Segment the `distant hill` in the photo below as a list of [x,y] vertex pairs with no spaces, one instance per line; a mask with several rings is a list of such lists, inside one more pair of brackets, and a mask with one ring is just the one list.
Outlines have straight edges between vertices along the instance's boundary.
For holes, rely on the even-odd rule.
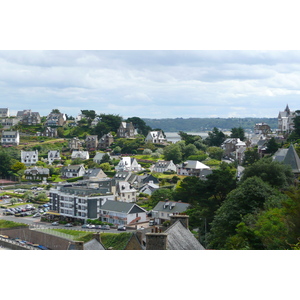
[[186,119],[182,118],[178,118],[170,119],[172,118],[162,119],[151,119],[145,118],[143,119],[147,125],[154,129],[159,128],[166,132],[176,132],[181,131],[188,132],[192,132],[211,131],[215,127],[225,131],[226,130],[230,131],[233,128],[237,127],[241,127],[246,131],[253,130],[256,123],[260,123],[265,122],[270,126],[273,131],[278,128],[278,118],[252,118],[247,118],[188,118]]

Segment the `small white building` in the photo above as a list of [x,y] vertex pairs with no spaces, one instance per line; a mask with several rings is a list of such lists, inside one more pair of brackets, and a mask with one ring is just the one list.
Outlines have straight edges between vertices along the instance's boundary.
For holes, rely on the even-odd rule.
[[25,151],[21,150],[21,162],[28,166],[29,165],[33,165],[37,163],[38,161],[38,150],[32,151]]
[[154,166],[153,170],[154,172],[161,173],[171,171],[177,172],[177,168],[175,164],[174,164],[172,160],[168,161],[157,161]]
[[48,153],[48,163],[50,164],[54,163],[52,162],[56,160],[61,160],[60,153],[60,151],[58,150],[50,150]]
[[137,161],[135,158],[127,157],[122,157],[119,163],[118,164],[115,168],[115,169],[117,172],[122,171],[134,171],[139,172],[137,171],[142,171],[143,169],[140,164],[139,165]]
[[129,202],[136,202],[136,199],[137,191],[129,182],[125,181],[117,181],[116,186],[116,197],[118,201]]
[[166,142],[166,140],[164,136],[162,131],[149,131],[145,139],[145,143],[149,142],[152,143],[156,143],[161,144],[165,142]]
[[1,144],[2,146],[9,145],[19,145],[20,139],[19,131],[3,131],[1,139]]
[[83,164],[79,164],[81,165],[71,165],[63,167],[61,171],[62,173],[62,177],[68,178],[79,177],[83,176],[85,173],[85,169]]
[[71,155],[71,158],[72,160],[80,158],[79,159],[85,160],[89,159],[89,152],[87,151],[78,151],[74,150]]
[[177,165],[177,173],[178,175],[191,176],[195,176],[200,177],[202,171],[206,170],[210,170],[211,168],[204,164],[198,161],[192,160],[187,160],[181,164]]

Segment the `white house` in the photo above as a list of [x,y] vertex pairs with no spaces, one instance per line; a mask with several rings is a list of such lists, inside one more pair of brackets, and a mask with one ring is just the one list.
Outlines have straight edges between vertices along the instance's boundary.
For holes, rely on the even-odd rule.
[[100,207],[100,211],[99,216],[101,221],[111,223],[115,225],[135,225],[139,223],[143,223],[147,221],[147,211],[136,204],[110,200],[106,200]]
[[80,177],[84,175],[85,173],[85,169],[83,165],[84,164],[79,164],[81,165],[71,165],[63,167],[61,171],[62,172],[62,176],[68,178],[76,177]]
[[161,201],[157,203],[157,205],[153,208],[152,212],[152,216],[157,223],[157,224],[161,224],[166,221],[170,220],[170,215],[171,215],[175,213],[182,213],[187,210],[190,206],[190,204],[181,202],[179,200],[178,202],[172,201]]
[[89,159],[89,152],[87,151],[78,151],[74,150],[73,152],[72,150],[71,158],[72,160],[80,158],[79,159],[85,160]]
[[135,158],[127,157],[122,157],[122,158],[118,164],[115,168],[116,171],[138,171],[136,172],[143,170],[143,169],[140,164],[139,165],[137,161]]
[[60,151],[58,150],[50,150],[48,153],[48,163],[51,164],[53,164],[51,163],[55,160],[61,160],[60,153]]
[[21,150],[21,162],[25,164],[26,165],[33,165],[37,163],[38,161],[38,150],[32,151],[25,151]]
[[137,191],[129,182],[125,181],[117,181],[116,184],[116,197],[118,201],[129,202],[136,202],[136,197]]
[[177,168],[175,164],[174,164],[172,160],[168,161],[157,161],[154,166],[153,171],[159,173],[167,172],[168,171],[172,171],[177,172]]
[[295,112],[290,110],[288,106],[289,105],[287,105],[284,111],[279,112],[278,117],[278,133],[289,133],[293,130],[294,126],[293,118],[296,116]]
[[206,170],[210,170],[210,167],[198,161],[192,160],[187,160],[181,164],[177,165],[177,174],[179,175],[192,176],[196,176],[200,177],[201,171]]
[[2,146],[7,145],[19,145],[20,139],[19,131],[3,131],[1,139],[1,144]]
[[145,139],[145,143],[149,142],[152,143],[158,143],[160,144],[166,142],[166,140],[162,132],[163,131],[149,131]]

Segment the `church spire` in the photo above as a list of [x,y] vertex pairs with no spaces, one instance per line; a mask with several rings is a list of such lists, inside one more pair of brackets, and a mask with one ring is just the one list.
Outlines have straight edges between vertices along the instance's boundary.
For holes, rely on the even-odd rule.
[[285,109],[285,111],[289,114],[290,114],[290,110],[288,104],[287,105]]

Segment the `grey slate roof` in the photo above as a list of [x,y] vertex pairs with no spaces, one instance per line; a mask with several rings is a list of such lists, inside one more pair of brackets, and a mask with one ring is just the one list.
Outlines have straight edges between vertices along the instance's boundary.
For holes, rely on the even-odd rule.
[[120,201],[107,200],[102,206],[101,209],[104,210],[112,211],[116,212],[127,213],[127,214],[131,213],[142,212],[146,212],[146,210],[133,203],[129,203]]
[[34,171],[36,171],[39,173],[37,174],[42,174],[49,175],[49,170],[48,168],[36,167],[32,167],[34,168],[30,168],[26,169],[24,173],[27,174],[31,174],[33,170]]
[[[153,209],[153,211],[166,211],[172,213],[176,212],[180,213],[186,211],[190,205],[191,204],[181,202],[169,201],[160,201]],[[172,205],[172,207],[170,210],[170,205]],[[167,204],[169,205],[166,205]]]
[[182,223],[178,220],[164,232],[168,234],[167,239],[167,250],[205,250],[205,249],[190,231],[184,227]]
[[96,239],[92,239],[92,240],[84,244],[84,250],[106,250],[102,243],[99,243]]
[[289,148],[287,149],[280,149],[274,154],[273,159],[273,160],[281,162],[287,165],[291,166],[293,172],[295,173],[299,173],[300,171],[300,161],[299,157],[292,144],[291,144]]

